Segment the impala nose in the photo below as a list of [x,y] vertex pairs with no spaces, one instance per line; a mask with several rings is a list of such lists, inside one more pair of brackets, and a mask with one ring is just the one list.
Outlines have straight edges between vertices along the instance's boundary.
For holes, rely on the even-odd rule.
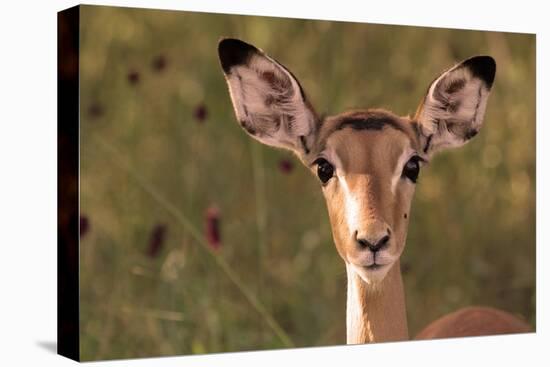
[[360,236],[356,231],[356,241],[361,249],[367,249],[374,253],[375,253],[387,247],[390,239],[390,234],[388,230],[382,234],[377,236],[365,236],[367,235]]

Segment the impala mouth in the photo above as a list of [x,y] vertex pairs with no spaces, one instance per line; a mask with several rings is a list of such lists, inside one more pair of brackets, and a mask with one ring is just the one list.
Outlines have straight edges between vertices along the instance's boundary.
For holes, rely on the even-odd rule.
[[374,257],[369,260],[371,261],[367,261],[362,264],[357,264],[359,267],[364,269],[368,271],[375,271],[384,268],[393,263],[390,258],[379,259],[378,256],[374,256]]
[[368,284],[375,284],[381,282],[395,263],[397,257],[391,256],[388,254],[378,254],[375,256],[367,256],[360,258],[353,259],[352,261],[347,262],[352,270],[364,281]]
[[355,268],[358,272],[366,274],[374,274],[388,267],[391,263],[385,264],[375,262],[366,265],[364,264],[351,264],[353,268]]

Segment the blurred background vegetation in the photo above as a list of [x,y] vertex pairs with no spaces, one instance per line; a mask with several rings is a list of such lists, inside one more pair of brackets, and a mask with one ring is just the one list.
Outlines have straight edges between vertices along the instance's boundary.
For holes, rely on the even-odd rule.
[[402,115],[413,113],[431,81],[452,64],[475,54],[492,54],[499,67],[482,132],[464,148],[440,155],[422,172],[413,205],[408,242],[402,261],[411,337],[430,321],[460,307],[474,304],[495,306],[523,316],[535,327],[535,39],[533,35],[195,13],[83,6],[81,10],[81,219],[80,277],[81,293],[81,354],[85,360],[345,344],[345,265],[334,249],[324,201],[317,181],[286,152],[264,147],[247,137],[237,125],[217,56],[217,41],[224,36],[236,37],[253,43],[290,68],[299,79],[319,112],[333,115],[349,108],[384,107]]

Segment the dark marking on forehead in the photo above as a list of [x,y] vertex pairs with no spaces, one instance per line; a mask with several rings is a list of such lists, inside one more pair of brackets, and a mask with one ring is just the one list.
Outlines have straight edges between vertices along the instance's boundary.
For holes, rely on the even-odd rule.
[[395,120],[388,116],[369,116],[365,117],[349,117],[342,120],[338,126],[336,130],[341,130],[347,127],[350,127],[355,130],[381,130],[387,126],[398,130],[403,132],[403,128]]
[[346,112],[342,114],[326,118],[321,125],[322,134],[320,141],[319,149],[324,149],[323,145],[330,137],[334,133],[347,128],[350,128],[356,131],[365,131],[382,132],[386,127],[402,133],[410,140],[413,149],[421,149],[416,147],[418,145],[419,127],[410,118],[402,118],[388,111],[381,109],[370,109],[366,110],[357,110]]

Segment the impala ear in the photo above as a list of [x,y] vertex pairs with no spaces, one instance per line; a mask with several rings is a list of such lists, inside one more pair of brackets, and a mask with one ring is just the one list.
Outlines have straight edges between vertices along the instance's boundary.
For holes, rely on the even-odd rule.
[[415,119],[419,126],[424,153],[430,155],[445,148],[457,147],[463,145],[478,133],[482,125],[487,102],[495,76],[496,64],[493,58],[488,56],[477,56],[466,60],[446,71],[431,84],[425,97],[418,109]]
[[234,39],[223,39],[219,44],[218,49],[219,57],[229,89],[231,98],[237,119],[246,132],[254,138],[263,143],[272,146],[289,149],[300,155],[308,154],[313,144],[319,125],[318,117],[309,103],[298,81],[286,68],[266,55],[260,50],[242,41]]

